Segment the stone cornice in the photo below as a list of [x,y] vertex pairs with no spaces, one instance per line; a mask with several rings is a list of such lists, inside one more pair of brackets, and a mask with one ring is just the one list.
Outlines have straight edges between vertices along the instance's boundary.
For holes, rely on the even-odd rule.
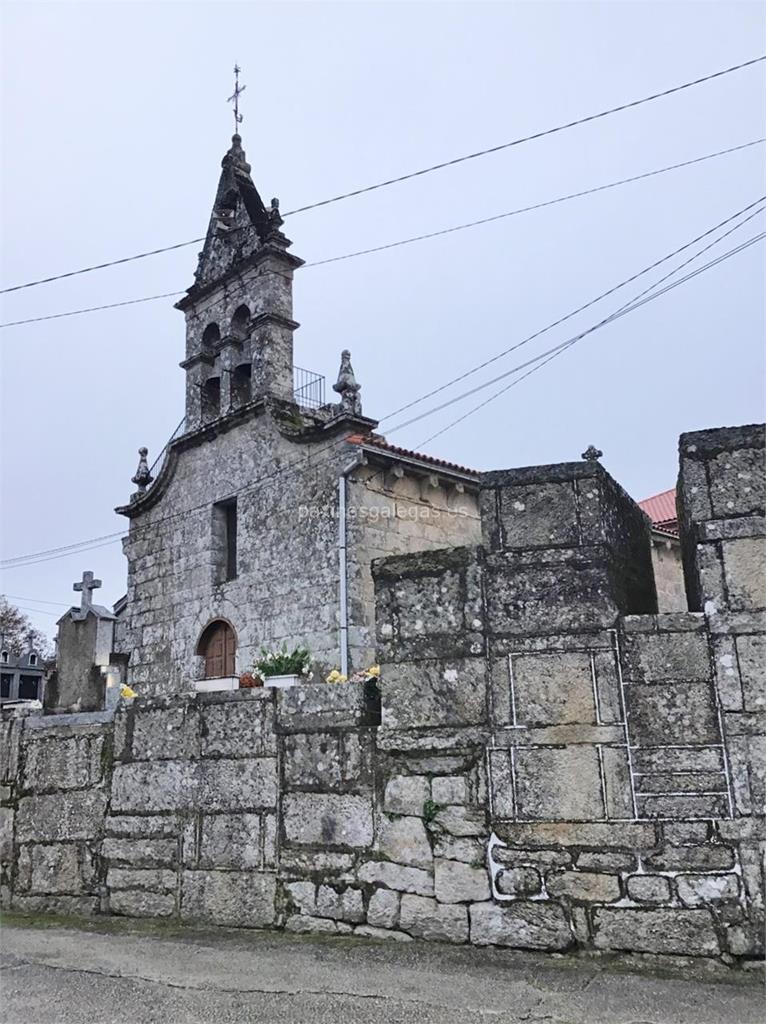
[[209,294],[223,286],[230,280],[239,276],[245,271],[256,267],[270,258],[277,259],[282,262],[291,270],[301,267],[305,261],[287,251],[282,247],[267,241],[248,256],[218,278],[204,285],[194,284],[188,289],[187,294],[175,303],[175,308],[184,312]]
[[270,325],[279,326],[291,330],[295,330],[301,327],[299,323],[278,313],[266,311],[253,316],[251,320],[251,332],[263,326]]
[[186,370],[192,368],[197,365],[202,363],[206,363],[209,365],[213,365],[215,356],[210,353],[198,353],[180,362],[179,366]]
[[174,475],[179,454],[184,451],[210,440],[217,435],[225,433],[244,422],[264,412],[267,404],[264,398],[259,398],[210,422],[182,435],[168,447],[166,456],[158,476],[145,494],[128,504],[115,508],[115,512],[132,519],[153,507],[165,492]]

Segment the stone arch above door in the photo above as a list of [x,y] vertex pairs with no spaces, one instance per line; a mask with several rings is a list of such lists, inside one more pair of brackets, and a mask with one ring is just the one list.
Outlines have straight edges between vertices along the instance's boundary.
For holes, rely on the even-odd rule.
[[235,631],[231,623],[224,619],[215,619],[205,627],[197,645],[196,654],[203,658],[204,665],[203,678],[222,678],[235,675],[236,653],[237,644]]

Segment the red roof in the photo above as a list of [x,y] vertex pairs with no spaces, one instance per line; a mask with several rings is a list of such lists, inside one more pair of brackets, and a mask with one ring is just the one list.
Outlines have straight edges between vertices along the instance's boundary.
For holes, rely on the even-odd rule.
[[371,448],[380,450],[381,452],[404,458],[413,459],[430,464],[434,466],[472,476],[478,478],[478,471],[431,456],[390,444],[380,438],[357,434],[349,436],[346,440],[350,443],[361,445]]
[[638,503],[641,508],[650,518],[654,527],[670,532],[678,532],[676,504],[676,488],[672,488],[643,500]]

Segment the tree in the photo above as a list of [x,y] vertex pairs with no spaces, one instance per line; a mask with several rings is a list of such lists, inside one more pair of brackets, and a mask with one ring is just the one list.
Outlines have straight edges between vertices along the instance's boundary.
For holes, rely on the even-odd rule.
[[53,656],[53,647],[49,638],[41,631],[33,627],[28,617],[7,599],[4,595],[0,595],[0,632],[3,636],[4,647],[12,654],[17,656],[22,654],[32,646],[38,654],[47,659]]

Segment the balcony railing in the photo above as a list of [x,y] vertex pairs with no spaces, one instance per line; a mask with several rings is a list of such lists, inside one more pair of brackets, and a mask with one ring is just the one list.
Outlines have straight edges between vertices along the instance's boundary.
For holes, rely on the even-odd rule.
[[[325,377],[311,371],[295,366],[294,371],[294,398],[297,405],[302,408],[309,409],[317,409],[325,404]],[[150,471],[155,480],[161,471],[170,445],[185,432],[186,423],[185,416],[177,426],[151,466]]]
[[305,409],[317,409],[325,404],[325,377],[302,368],[294,366],[294,398],[297,405]]

